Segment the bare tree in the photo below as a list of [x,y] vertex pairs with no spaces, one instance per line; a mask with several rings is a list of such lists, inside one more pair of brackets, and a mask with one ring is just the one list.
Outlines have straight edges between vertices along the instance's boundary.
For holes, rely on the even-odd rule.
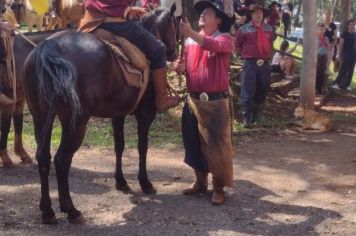
[[316,38],[317,32],[316,28],[317,22],[317,0],[310,0],[306,1],[302,1],[303,13],[303,26],[304,30],[303,35],[303,68],[301,81],[300,88],[300,103],[305,106],[309,109],[314,109],[315,89],[316,72],[317,58],[317,42]]
[[352,4],[351,0],[342,0],[341,3],[342,10],[341,19],[341,32],[345,31],[346,29],[346,23],[351,17]]

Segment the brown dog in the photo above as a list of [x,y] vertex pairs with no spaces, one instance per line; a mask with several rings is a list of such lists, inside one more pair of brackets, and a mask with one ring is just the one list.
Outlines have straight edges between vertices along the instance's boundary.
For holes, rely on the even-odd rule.
[[301,131],[311,130],[313,130],[308,132],[327,132],[331,130],[332,128],[332,122],[330,118],[326,115],[317,112],[313,110],[307,109],[300,105],[295,109],[294,114],[294,115],[297,119],[301,119],[296,122],[293,123],[301,127]]

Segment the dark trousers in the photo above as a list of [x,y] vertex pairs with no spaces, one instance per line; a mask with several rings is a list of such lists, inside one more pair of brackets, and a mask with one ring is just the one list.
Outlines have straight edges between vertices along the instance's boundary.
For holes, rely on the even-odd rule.
[[198,122],[196,117],[190,110],[188,103],[186,102],[183,108],[182,117],[182,132],[183,142],[185,150],[185,157],[184,162],[194,169],[199,171],[208,172],[208,165],[206,160],[205,160],[201,150],[201,146],[198,127]]
[[151,62],[150,68],[154,70],[164,68],[166,65],[166,47],[161,41],[156,38],[152,34],[137,23],[133,21],[129,21],[121,23],[114,22],[106,23],[102,23],[99,27],[103,29],[107,30],[118,36],[123,37],[139,48],[146,56]]
[[242,112],[251,112],[255,110],[257,106],[263,103],[267,95],[269,89],[270,83],[270,67],[267,62],[263,66],[259,66],[253,61],[245,61],[241,77],[241,86],[240,103]]
[[325,54],[323,55],[318,55],[317,60],[316,80],[315,87],[316,91],[320,94],[324,93],[323,92],[324,85],[324,79],[326,75],[325,70],[326,72],[327,60],[327,55]]
[[334,84],[338,84],[342,89],[346,90],[347,87],[350,86],[352,80],[353,74],[355,68],[356,56],[352,54],[349,55],[344,55],[340,70],[336,79],[334,82]]

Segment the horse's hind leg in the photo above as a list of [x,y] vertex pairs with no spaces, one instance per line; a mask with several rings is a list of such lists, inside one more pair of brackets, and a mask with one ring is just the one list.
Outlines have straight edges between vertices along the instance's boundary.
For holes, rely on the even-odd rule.
[[155,113],[149,112],[145,113],[141,112],[140,115],[136,115],[136,117],[138,124],[138,140],[139,162],[139,171],[138,178],[141,188],[143,192],[149,194],[153,194],[157,192],[157,191],[149,180],[147,174],[146,161],[147,157],[148,141],[148,135],[149,129],[155,117]]
[[11,113],[7,112],[1,112],[1,124],[0,149],[0,156],[3,163],[3,166],[9,168],[14,167],[14,165],[8,154],[7,149],[7,144],[8,136],[10,128],[11,122]]
[[23,146],[22,138],[23,124],[23,117],[24,101],[23,101],[18,104],[14,113],[13,113],[14,133],[15,131],[14,142],[14,148],[15,154],[19,156],[23,164],[31,164],[32,162],[31,158],[30,157],[25,150]]
[[125,145],[124,134],[124,118],[113,118],[112,120],[112,124],[114,136],[114,141],[116,157],[115,177],[117,190],[127,193],[131,191],[130,187],[128,186],[127,182],[124,177],[122,169],[122,156],[124,149]]
[[[54,212],[51,206],[51,201],[49,193],[49,189],[48,178],[50,170],[51,157],[50,150],[51,136],[43,137],[43,130],[45,122],[45,117],[40,118],[33,115],[33,120],[34,126],[35,136],[37,144],[36,157],[38,164],[38,170],[40,175],[41,185],[41,190],[40,209],[42,212],[42,222],[45,224],[53,224],[57,223],[56,217]],[[51,120],[49,129],[52,130],[53,120]],[[32,115],[37,113],[32,112]]]
[[62,133],[60,145],[56,154],[54,160],[56,171],[58,187],[60,208],[62,212],[68,213],[67,219],[68,217],[69,222],[79,224],[84,224],[85,220],[80,211],[75,208],[70,195],[69,189],[68,176],[73,156],[80,146],[84,137],[88,120],[86,117],[86,119],[77,120],[77,125],[74,129],[70,126],[70,122],[62,122]]

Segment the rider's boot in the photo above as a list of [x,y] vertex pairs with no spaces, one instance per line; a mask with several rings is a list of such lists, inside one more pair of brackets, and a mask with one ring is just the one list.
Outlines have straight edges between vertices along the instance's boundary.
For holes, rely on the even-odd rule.
[[180,101],[180,98],[176,96],[169,96],[168,92],[167,71],[167,67],[159,69],[153,70],[152,71],[152,76],[154,85],[155,93],[155,105],[158,112],[164,112],[171,108],[172,108],[178,105]]

